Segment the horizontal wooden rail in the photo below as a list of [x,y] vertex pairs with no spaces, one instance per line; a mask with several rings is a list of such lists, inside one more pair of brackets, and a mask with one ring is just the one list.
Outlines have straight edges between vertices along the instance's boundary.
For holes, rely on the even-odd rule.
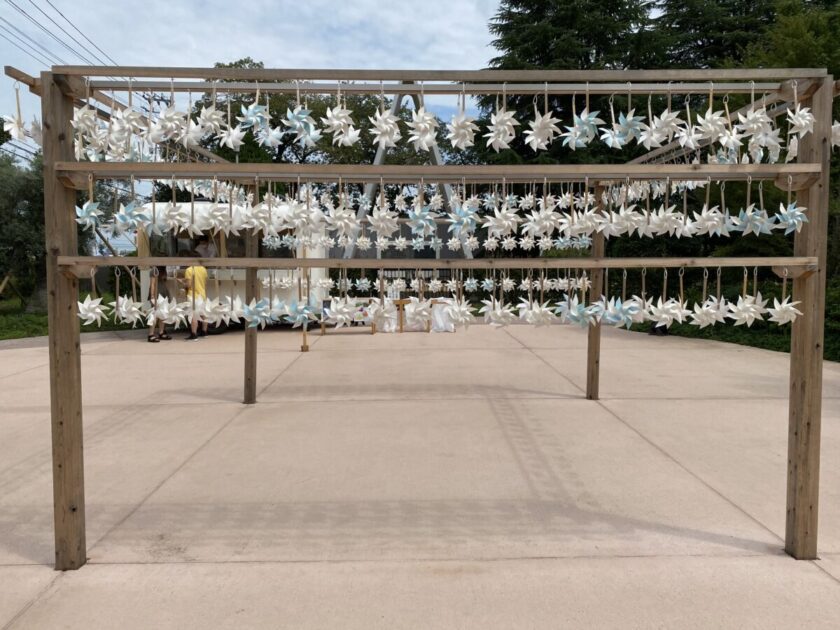
[[57,162],[55,170],[66,186],[87,189],[89,174],[96,179],[167,179],[221,179],[253,182],[255,178],[265,181],[336,181],[340,178],[348,182],[416,183],[422,178],[429,183],[486,182],[532,182],[546,179],[552,182],[590,180],[594,185],[596,181],[653,180],[746,180],[749,176],[754,180],[774,180],[781,176],[818,176],[821,165],[814,163],[767,164],[645,164],[465,165],[379,165],[246,163],[232,164],[145,162]]
[[52,67],[53,74],[88,77],[103,77],[120,76],[171,79],[185,78],[250,81],[313,80],[359,81],[433,81],[575,82],[634,81],[701,81],[799,79],[824,77],[827,73],[826,68],[719,69],[586,70],[438,70],[326,69],[214,68],[182,67],[57,65]]
[[201,265],[208,268],[265,269],[331,268],[340,269],[570,269],[692,268],[743,267],[774,267],[782,271],[789,270],[789,277],[797,277],[797,271],[810,271],[816,268],[817,257],[744,257],[618,258],[494,258],[472,259],[368,259],[316,258],[234,258],[170,257],[134,257],[60,256],[57,263],[66,273],[84,278],[89,277],[91,270],[97,267],[129,266],[136,267]]
[[[339,91],[344,94],[418,94],[455,95],[463,93],[473,95],[499,94],[503,92],[520,95],[543,94],[589,94],[594,95],[631,94],[707,94],[710,89],[710,82],[585,83],[432,83],[378,82],[348,83],[324,82],[252,82],[234,81],[221,83],[214,81],[156,81],[92,80],[89,85],[93,89],[109,91],[166,91],[198,93],[216,91],[220,93],[253,93],[258,88],[261,93],[335,94]],[[784,84],[777,82],[714,82],[714,91],[718,94],[777,92]]]

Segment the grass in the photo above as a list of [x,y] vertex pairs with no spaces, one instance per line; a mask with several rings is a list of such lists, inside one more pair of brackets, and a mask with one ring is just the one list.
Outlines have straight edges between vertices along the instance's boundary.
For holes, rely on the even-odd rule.
[[[19,299],[15,298],[0,300],[0,340],[14,339],[38,336],[46,336],[48,332],[48,317],[46,313],[26,313]],[[87,332],[95,331],[124,330],[130,330],[131,326],[103,320],[101,327],[91,326],[81,327],[81,322],[79,322],[82,331]],[[105,294],[103,302],[113,302],[113,296]]]

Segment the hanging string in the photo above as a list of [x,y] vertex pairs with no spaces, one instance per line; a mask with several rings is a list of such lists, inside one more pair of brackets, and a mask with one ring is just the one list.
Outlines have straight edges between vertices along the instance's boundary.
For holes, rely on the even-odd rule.
[[708,269],[704,268],[703,271],[703,283],[702,296],[704,300],[708,297]]
[[719,304],[721,299],[722,281],[722,267],[719,266],[717,269],[716,288],[716,299]]
[[663,271],[663,281],[662,298],[663,302],[667,300],[667,293],[668,285],[667,287],[668,277],[668,271],[666,267]]
[[787,295],[788,267],[785,267],[783,271],[782,290],[782,302],[786,301]]
[[114,318],[114,322],[117,323],[117,317],[120,307],[120,278],[121,272],[119,267],[114,267],[115,281],[115,301]]
[[678,274],[679,284],[679,288],[680,304],[682,305],[685,303],[684,298],[684,279],[685,267],[680,267]]
[[626,301],[627,276],[627,270],[623,268],[622,273],[622,282],[621,297],[622,303]]
[[642,267],[641,278],[641,290],[642,300],[645,301],[646,299],[646,281],[647,269]]
[[753,296],[757,298],[758,292],[758,266],[755,266],[753,272]]
[[742,293],[741,291],[742,296],[746,296],[748,293],[748,270],[746,266],[743,269],[743,280]]

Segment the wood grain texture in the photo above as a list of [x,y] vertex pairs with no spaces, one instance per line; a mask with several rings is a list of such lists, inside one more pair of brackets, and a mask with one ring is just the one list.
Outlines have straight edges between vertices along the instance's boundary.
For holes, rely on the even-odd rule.
[[45,72],[41,74],[44,161],[45,224],[49,338],[54,512],[55,566],[59,571],[77,569],[86,563],[85,507],[81,378],[79,327],[77,316],[78,280],[61,272],[58,265],[58,256],[77,254],[77,232],[74,218],[75,194],[60,183],[54,168],[55,161],[70,159],[73,155],[73,140],[70,122],[73,114],[73,100],[63,94],[50,73]]
[[813,132],[802,139],[800,147],[801,159],[821,164],[822,170],[819,181],[796,193],[799,204],[808,208],[809,221],[795,237],[794,255],[816,257],[819,261],[814,273],[794,278],[792,299],[800,301],[803,315],[792,322],[790,379],[787,497],[785,551],[797,559],[813,559],[817,558],[823,351],[827,239],[831,118],[833,83],[830,77],[814,93],[811,100],[812,112],[816,119]]

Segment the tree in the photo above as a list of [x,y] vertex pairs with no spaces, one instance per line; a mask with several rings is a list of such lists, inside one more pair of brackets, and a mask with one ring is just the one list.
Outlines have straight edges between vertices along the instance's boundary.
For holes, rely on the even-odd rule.
[[761,40],[765,31],[773,24],[775,12],[773,0],[656,0],[655,11],[659,14],[655,19],[655,27],[662,45],[652,61],[663,67],[688,68],[712,68],[741,63],[746,50]]
[[0,232],[0,281],[8,272],[12,275],[17,289],[23,297],[31,295],[37,285],[45,279],[44,208],[42,166],[40,155],[35,158],[31,168],[24,168],[15,163],[14,158],[4,155],[0,157],[0,224],[3,228]]

